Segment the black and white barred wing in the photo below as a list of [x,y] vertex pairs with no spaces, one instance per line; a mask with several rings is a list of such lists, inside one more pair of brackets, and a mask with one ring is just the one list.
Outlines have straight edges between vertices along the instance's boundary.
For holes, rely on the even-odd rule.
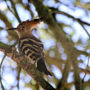
[[33,37],[28,38],[30,37],[25,37],[27,38],[21,38],[20,41],[19,45],[20,47],[20,51],[24,54],[26,58],[30,60],[32,64],[39,60],[39,58],[44,57],[42,56],[43,50],[43,46],[40,40],[37,39]]
[[33,64],[37,64],[36,65],[39,71],[43,72],[48,75],[51,75],[49,71],[47,69],[45,65],[44,59],[43,46],[42,42],[36,38],[34,37],[24,37],[26,38],[21,38],[20,41],[19,46],[20,50],[25,56],[28,60],[31,60],[29,61]]

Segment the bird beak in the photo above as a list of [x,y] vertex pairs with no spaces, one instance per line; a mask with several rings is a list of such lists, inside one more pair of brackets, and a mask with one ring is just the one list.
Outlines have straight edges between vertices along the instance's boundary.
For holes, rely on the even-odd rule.
[[7,29],[7,31],[12,30],[17,30],[19,28],[11,28]]

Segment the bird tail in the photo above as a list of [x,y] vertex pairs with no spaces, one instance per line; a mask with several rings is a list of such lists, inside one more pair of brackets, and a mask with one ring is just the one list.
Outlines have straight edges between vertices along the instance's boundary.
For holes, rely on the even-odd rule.
[[38,59],[37,65],[37,69],[41,72],[45,73],[47,75],[53,76],[52,75],[47,69],[44,61],[45,60],[40,59],[39,61]]

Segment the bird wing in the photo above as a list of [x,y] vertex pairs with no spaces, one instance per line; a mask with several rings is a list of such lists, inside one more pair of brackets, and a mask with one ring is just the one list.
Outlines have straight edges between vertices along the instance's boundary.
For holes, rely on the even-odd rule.
[[42,42],[36,38],[34,37],[23,37],[25,38],[21,38],[19,42],[19,48],[21,49],[19,49],[25,56],[29,61],[30,59],[30,63],[33,64],[35,64],[37,68],[40,72],[43,72],[47,75],[51,75],[52,77],[51,73],[47,70],[44,60],[43,46]]
[[38,39],[34,37],[27,37],[25,38],[21,38],[20,41],[19,45],[20,49],[20,51],[24,54],[27,59],[29,59],[32,64],[36,62],[40,59],[42,59],[40,58],[44,59],[43,46],[42,42]]

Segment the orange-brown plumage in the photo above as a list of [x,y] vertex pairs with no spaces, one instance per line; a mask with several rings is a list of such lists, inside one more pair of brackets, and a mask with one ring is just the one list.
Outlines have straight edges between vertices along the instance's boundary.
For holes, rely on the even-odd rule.
[[[39,19],[35,19],[35,20],[30,21],[28,20],[28,21],[25,21],[20,24],[17,26],[17,29],[16,31],[21,39],[21,37],[28,36],[32,35],[32,30],[37,27],[37,26],[40,23],[40,20]],[[36,21],[35,21],[36,20]]]

